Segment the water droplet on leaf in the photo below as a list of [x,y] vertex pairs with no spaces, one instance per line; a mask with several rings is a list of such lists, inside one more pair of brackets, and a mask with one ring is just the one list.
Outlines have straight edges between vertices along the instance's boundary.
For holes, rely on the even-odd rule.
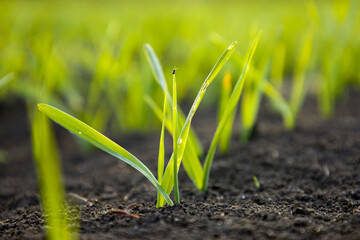
[[204,93],[209,85],[209,83],[205,83],[205,84],[202,89],[202,93],[203,91]]

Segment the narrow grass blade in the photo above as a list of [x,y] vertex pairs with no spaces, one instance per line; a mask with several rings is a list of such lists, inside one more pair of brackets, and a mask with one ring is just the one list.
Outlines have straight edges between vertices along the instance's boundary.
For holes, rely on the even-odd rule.
[[64,211],[66,206],[64,196],[64,190],[61,177],[61,170],[58,152],[52,128],[51,129],[50,121],[40,112],[36,110],[32,122],[32,137],[33,151],[37,172],[42,205],[45,215],[45,222],[47,226],[46,234],[48,239],[56,240],[71,239],[71,235],[65,213],[67,211]]
[[286,54],[286,48],[285,44],[281,43],[278,43],[275,47],[274,54],[272,60],[272,66],[270,76],[271,76],[271,80],[276,87],[281,91],[283,84],[283,77],[285,64]]
[[[168,90],[164,91],[163,114],[163,117],[161,131],[160,141],[159,145],[158,160],[158,181],[160,185],[162,181],[162,177],[164,173],[164,165],[165,167],[164,160],[165,156],[164,143],[164,139],[165,123],[166,119],[167,97],[167,91]],[[159,200],[161,195],[159,191],[157,191],[157,208],[158,206]]]
[[214,135],[208,151],[205,159],[204,168],[203,191],[207,191],[208,186],[208,182],[210,174],[210,170],[215,153],[217,145],[220,139],[221,133],[225,126],[229,118],[233,113],[240,98],[241,93],[243,88],[245,76],[248,69],[249,62],[250,62],[256,49],[259,40],[262,32],[262,29],[257,36],[252,44],[248,57],[247,61],[241,74],[239,78],[236,83],[223,115],[218,125]]
[[[203,171],[201,163],[196,151],[194,144],[191,144],[191,137],[190,135],[188,141],[182,162],[186,172],[191,180],[194,184],[199,190],[202,188],[203,175]],[[160,121],[162,121],[162,110],[149,96],[145,96],[144,99],[153,111]],[[165,121],[165,126],[168,132],[173,136],[173,131],[171,115],[168,114]],[[182,122],[180,116],[178,125],[183,127],[184,123],[184,119]],[[191,133],[191,129],[190,131],[189,135]]]
[[[186,144],[188,139],[191,122],[194,115],[199,105],[202,100],[207,89],[231,55],[234,52],[237,42],[233,42],[224,52],[219,59],[211,71],[201,87],[195,100],[188,114],[184,125],[178,139],[178,145],[177,170],[179,169],[184,152]],[[173,180],[174,176],[173,172],[174,164],[174,158],[172,157],[169,162],[165,171],[163,180],[162,185],[166,193],[170,194],[173,187]],[[163,206],[165,203],[163,199],[161,199],[160,206]]]
[[308,66],[311,59],[312,48],[313,36],[311,32],[306,35],[306,36],[299,56],[295,67],[294,78],[291,95],[290,102],[290,106],[292,110],[295,120],[301,108],[303,101],[305,97],[307,88],[305,80],[305,74]]
[[[166,81],[162,67],[158,58],[155,52],[152,47],[148,44],[144,45],[145,54],[152,70],[154,76],[156,80],[159,84],[163,91],[165,91]],[[203,149],[201,144],[198,138],[193,130],[190,130],[189,143],[189,144],[193,144],[195,149],[196,149],[197,156],[202,156],[203,154]],[[185,120],[185,116],[179,107],[178,106],[179,122],[180,125],[184,124]],[[172,101],[171,94],[167,92],[168,98],[167,97],[168,102],[168,106],[172,106]]]
[[[150,44],[144,44],[145,54],[147,58],[151,68],[154,76],[157,81],[160,85],[164,92],[165,90],[166,92],[166,81],[162,67],[158,58]],[[171,99],[171,98],[169,94],[168,95],[170,101]]]
[[[194,131],[190,127],[189,136],[187,145],[186,150],[188,152],[184,155],[183,162],[184,167],[189,177],[194,183],[199,190],[202,186],[202,168],[199,157],[203,157],[203,150],[200,142]],[[156,80],[165,92],[166,81],[164,75],[163,70],[157,56],[152,48],[149,44],[145,44],[144,47],[146,56],[150,65]],[[154,102],[150,97],[146,96],[145,100],[152,109],[159,119],[162,120],[162,116],[161,109]],[[167,117],[166,124],[166,128],[169,133],[173,135],[172,116],[172,111]],[[178,105],[178,122],[179,126],[183,126],[185,123],[185,117]],[[172,107],[172,100],[171,95],[167,92],[168,98],[167,96],[168,105]]]
[[38,104],[39,110],[46,114],[48,117],[84,140],[99,148],[113,156],[125,162],[136,169],[146,177],[157,189],[165,199],[168,204],[173,205],[171,200],[149,169],[139,160],[137,158],[120,146],[94,129],[77,119],[65,113],[60,110],[49,105],[43,104]]
[[242,130],[240,135],[240,139],[243,143],[247,142],[253,133],[254,127],[256,123],[257,118],[260,107],[261,101],[264,91],[265,86],[268,80],[265,76],[267,75],[269,68],[269,58],[268,61],[263,61],[263,65],[260,70],[256,70],[252,71],[253,75],[249,82],[249,86],[246,86],[243,96],[242,100],[241,105]]
[[[218,122],[220,122],[221,118],[222,117],[224,113],[232,92],[231,73],[227,72],[224,77],[222,84],[222,86],[220,96],[220,104],[218,118]],[[235,117],[235,112],[234,112],[229,119],[226,124],[220,138],[220,142],[219,146],[222,153],[223,152],[224,153],[228,151],[231,138],[232,128]]]
[[291,109],[288,103],[281,95],[277,89],[269,82],[267,82],[264,89],[264,93],[268,96],[271,101],[273,106],[280,112],[283,118],[284,124],[287,129],[293,129],[294,125],[294,117],[292,113]]
[[176,71],[174,68],[173,73],[173,123],[173,154],[174,164],[173,168],[174,180],[174,188],[175,202],[179,203],[180,201],[179,191],[178,180],[178,172],[177,167],[178,163],[178,156],[177,151],[178,147],[177,143],[178,131],[178,121],[177,100],[177,90],[175,72]]

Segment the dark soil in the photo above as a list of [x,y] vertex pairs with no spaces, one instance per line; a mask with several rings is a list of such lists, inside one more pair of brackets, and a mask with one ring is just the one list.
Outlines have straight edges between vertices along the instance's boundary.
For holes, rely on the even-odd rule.
[[[86,155],[82,153],[71,135],[59,127],[56,128],[62,155],[64,177],[67,195],[70,200],[77,201],[81,209],[81,239],[277,239],[360,239],[360,107],[360,95],[353,91],[348,98],[339,102],[334,118],[325,120],[318,116],[315,101],[309,98],[306,102],[298,121],[298,128],[291,132],[285,131],[279,116],[265,109],[261,111],[257,129],[257,135],[247,144],[239,144],[235,135],[229,153],[216,155],[210,179],[209,191],[206,195],[196,190],[182,169],[180,173],[181,204],[177,204],[173,207],[155,208],[156,193],[154,188],[143,176],[127,165],[108,155],[99,151]],[[0,106],[0,148],[8,151],[8,162],[0,164],[0,239],[44,239],[45,229],[41,211],[35,171],[31,156],[31,146],[28,127],[24,109],[21,103],[19,107]],[[153,172],[156,172],[157,149],[159,136],[155,134],[148,136],[125,136],[117,141],[145,162]],[[210,112],[200,112],[195,121],[195,128],[208,145],[214,129],[216,116]],[[137,214],[139,218],[111,213],[110,209],[123,209],[136,202],[130,212]],[[257,176],[260,183],[259,189],[254,186],[253,176]],[[73,194],[85,198],[82,200]]]

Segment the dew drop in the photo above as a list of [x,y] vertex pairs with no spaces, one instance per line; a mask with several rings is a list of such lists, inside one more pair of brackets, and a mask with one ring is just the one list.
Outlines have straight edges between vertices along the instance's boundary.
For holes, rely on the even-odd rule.
[[209,83],[207,83],[203,86],[202,91],[203,92],[205,92],[207,88],[209,85]]
[[77,133],[80,135],[83,133],[80,131]]
[[191,111],[190,116],[193,117],[195,112],[194,108],[192,108]]
[[180,145],[182,143],[182,139],[180,138],[178,141],[178,145]]

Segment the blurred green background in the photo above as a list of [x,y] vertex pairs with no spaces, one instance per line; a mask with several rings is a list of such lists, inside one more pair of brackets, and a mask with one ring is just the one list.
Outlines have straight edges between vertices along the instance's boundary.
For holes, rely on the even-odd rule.
[[[359,1],[199,1],[188,1],[0,1],[0,78],[12,72],[12,80],[1,89],[0,102],[11,104],[12,99],[24,99],[31,110],[39,101],[49,103],[76,116],[100,131],[110,128],[111,132],[147,131],[159,124],[151,110],[142,99],[147,94],[160,104],[162,97],[161,89],[155,81],[143,50],[144,43],[150,43],[159,57],[169,82],[172,69],[177,66],[178,92],[179,101],[191,102],[201,84],[224,49],[233,41],[238,41],[236,52],[218,78],[222,78],[227,70],[231,72],[234,83],[243,67],[246,51],[259,30],[263,28],[263,34],[253,61],[252,70],[260,73],[288,98],[291,94],[284,86],[292,84],[297,75],[305,76],[307,87],[318,95],[320,112],[325,116],[331,116],[335,100],[351,85],[360,86],[360,37]],[[221,81],[217,80],[205,100],[204,105],[213,106],[219,97]]]

